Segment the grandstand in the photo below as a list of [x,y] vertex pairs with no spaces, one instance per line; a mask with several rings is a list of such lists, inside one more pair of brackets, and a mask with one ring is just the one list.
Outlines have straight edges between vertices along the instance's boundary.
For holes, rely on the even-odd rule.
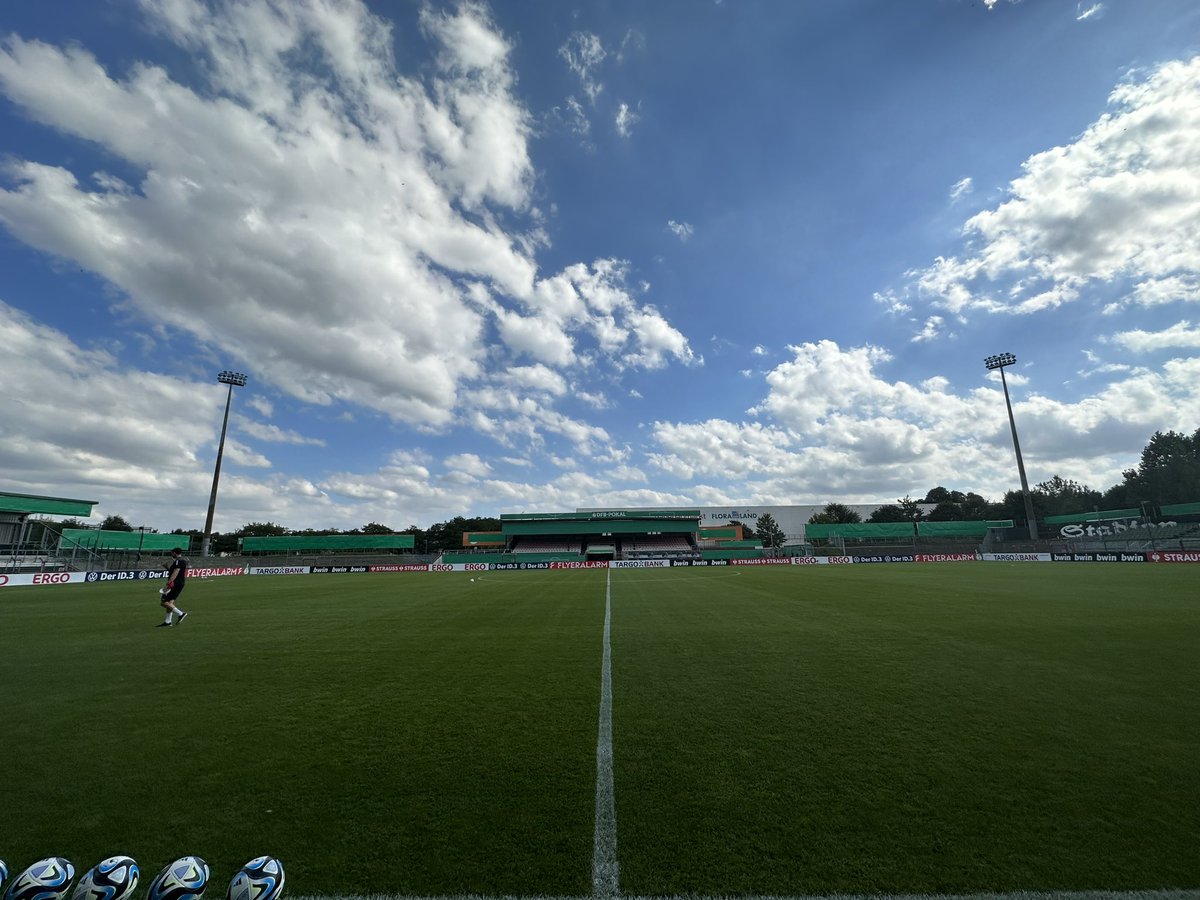
[[66,568],[70,562],[61,556],[57,532],[32,516],[39,515],[81,517],[90,517],[98,501],[0,492],[0,570],[13,572],[54,570]]
[[762,556],[761,542],[745,539],[741,527],[702,529],[699,509],[645,509],[631,510],[599,509],[560,513],[526,513],[500,515],[501,531],[466,533],[463,537],[463,551],[443,554],[443,560],[449,563],[485,561],[491,563],[579,562],[612,560],[753,558]]

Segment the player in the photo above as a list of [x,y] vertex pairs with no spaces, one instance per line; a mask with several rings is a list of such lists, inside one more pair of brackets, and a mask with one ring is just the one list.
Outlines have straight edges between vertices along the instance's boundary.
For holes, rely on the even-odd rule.
[[171,627],[173,623],[173,615],[177,615],[180,623],[186,618],[188,614],[176,606],[175,601],[184,588],[190,565],[189,560],[182,555],[182,549],[177,547],[171,550],[172,561],[168,567],[167,577],[168,581],[166,588],[160,591],[161,599],[161,604],[166,611],[166,616],[164,621],[156,627]]

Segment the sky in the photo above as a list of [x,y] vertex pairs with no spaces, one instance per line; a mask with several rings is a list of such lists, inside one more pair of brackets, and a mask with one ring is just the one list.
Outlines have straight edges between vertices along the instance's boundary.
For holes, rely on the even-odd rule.
[[0,7],[0,491],[99,500],[93,522],[111,514],[159,530],[203,527],[227,396],[219,371],[245,372],[249,383],[233,391],[214,530],[270,521],[292,528],[423,527],[455,517],[612,507],[889,503],[939,485],[996,499],[1019,485],[1001,383],[983,358],[1014,352],[1007,378],[1030,485],[1061,475],[1101,491],[1119,482],[1154,432],[1200,428],[1200,6],[1192,0],[839,0],[502,0],[454,3],[412,0],[63,0]]

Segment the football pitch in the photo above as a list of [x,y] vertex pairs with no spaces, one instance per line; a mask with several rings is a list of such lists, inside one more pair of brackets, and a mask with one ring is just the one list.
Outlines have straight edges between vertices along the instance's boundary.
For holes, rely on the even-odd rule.
[[1177,891],[1200,895],[1200,571],[1186,565],[973,564],[193,578],[180,600],[189,620],[163,629],[155,582],[0,591],[0,856],[17,870],[41,856],[66,855],[81,869],[118,852],[138,858],[146,880],[175,857],[194,852],[211,863],[215,898],[241,864],[264,853],[287,865],[288,895],[567,896],[969,894],[1039,891]]

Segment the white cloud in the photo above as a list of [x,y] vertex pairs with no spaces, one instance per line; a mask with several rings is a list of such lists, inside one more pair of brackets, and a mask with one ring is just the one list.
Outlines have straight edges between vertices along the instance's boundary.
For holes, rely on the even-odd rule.
[[968,176],[961,179],[952,186],[950,193],[951,200],[958,200],[963,196],[972,192],[973,188],[973,182],[972,177]]
[[923,342],[931,340],[941,335],[944,323],[943,317],[935,315],[928,317],[921,330],[910,339],[914,342]]
[[307,437],[291,430],[283,429],[273,424],[257,422],[243,416],[236,416],[235,420],[240,431],[245,434],[264,441],[287,444],[325,446],[327,442],[318,438]]
[[1200,302],[1200,278],[1196,277],[1169,276],[1162,278],[1151,278],[1137,284],[1128,299],[1135,304],[1145,307],[1161,305],[1177,302]]
[[493,467],[475,453],[463,453],[449,456],[444,459],[445,469],[459,472],[475,478],[487,478],[491,473]]
[[625,102],[621,102],[618,106],[617,112],[615,116],[615,126],[618,133],[621,137],[626,138],[631,136],[633,128],[641,118],[640,113],[632,108]]
[[256,394],[248,398],[245,403],[264,417],[269,418],[273,415],[273,404],[266,398],[261,395]]
[[686,242],[693,235],[694,230],[691,224],[670,219],[667,224],[667,228],[682,242]]
[[[625,271],[614,260],[570,266],[563,274],[540,275],[532,252],[546,241],[531,201],[534,173],[529,157],[530,115],[515,96],[509,43],[480,3],[463,3],[451,11],[423,10],[419,20],[437,63],[420,81],[395,70],[389,26],[360,3],[276,4],[255,0],[218,7],[192,0],[143,4],[149,23],[199,61],[206,80],[183,84],[162,68],[139,63],[114,76],[82,47],[58,47],[13,36],[0,49],[0,90],[26,114],[73,139],[98,145],[137,177],[128,185],[112,174],[86,175],[44,162],[18,159],[9,162],[10,188],[0,190],[0,221],[19,240],[96,273],[125,295],[128,309],[156,322],[167,336],[183,332],[280,391],[308,403],[361,405],[420,427],[447,428],[466,413],[462,394],[512,366],[653,366],[692,361],[686,338],[616,281]],[[585,75],[605,56],[597,41],[581,34],[563,55]],[[587,301],[587,289],[600,281],[615,298],[603,309]]]
[[1200,348],[1200,327],[1193,326],[1191,322],[1183,321],[1161,331],[1150,332],[1143,330],[1131,330],[1114,335],[1111,340],[1135,352],[1143,353],[1170,348]]
[[914,276],[919,296],[938,308],[962,315],[972,310],[1031,314],[1095,294],[1083,288],[1125,279],[1146,282],[1175,278],[1195,281],[1200,264],[1200,57],[1163,64],[1143,78],[1122,83],[1110,95],[1110,109],[1070,144],[1037,154],[1025,162],[1022,175],[1010,184],[1006,202],[972,216],[963,227],[968,243],[962,255],[940,259]]
[[760,344],[755,346],[751,351],[753,355],[758,356],[765,356],[768,352],[766,348]]
[[1077,3],[1077,10],[1076,21],[1084,21],[1095,18],[1099,18],[1103,13],[1105,7],[1103,3],[1098,2],[1090,4],[1085,10],[1082,3]]
[[[793,358],[768,373],[769,394],[749,413],[761,420],[741,423],[717,419],[695,423],[654,422],[652,463],[661,470],[694,481],[712,480],[739,485],[742,498],[835,496],[847,502],[876,500],[927,488],[951,472],[970,472],[968,488],[996,498],[1012,488],[1011,442],[1002,394],[995,373],[980,373],[985,383],[958,389],[941,376],[915,384],[884,379],[876,372],[891,356],[878,347],[841,348],[832,342],[824,341],[791,347]],[[1157,429],[1193,430],[1200,413],[1200,359],[1176,359],[1156,372],[1135,370],[1075,402],[1056,401],[1038,392],[1031,375],[1013,372],[1007,375],[1027,468],[1035,481],[1059,474],[1105,488],[1119,480],[1128,463],[1128,446],[1139,446]]]
[[578,31],[571,34],[558,52],[570,68],[579,78],[584,91],[593,104],[605,87],[595,76],[596,71],[607,55],[599,36],[593,33]]

